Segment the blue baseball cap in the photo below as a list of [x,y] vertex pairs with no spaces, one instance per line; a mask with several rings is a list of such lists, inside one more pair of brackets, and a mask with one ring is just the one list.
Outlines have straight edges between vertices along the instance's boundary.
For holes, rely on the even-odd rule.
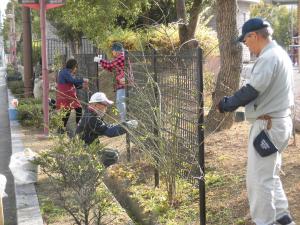
[[242,30],[242,34],[238,37],[238,41],[241,42],[243,42],[246,34],[250,32],[256,31],[266,27],[271,27],[270,23],[260,18],[251,18],[243,24]]
[[116,42],[112,44],[112,50],[115,51],[120,52],[124,50],[123,47],[124,46],[120,43]]

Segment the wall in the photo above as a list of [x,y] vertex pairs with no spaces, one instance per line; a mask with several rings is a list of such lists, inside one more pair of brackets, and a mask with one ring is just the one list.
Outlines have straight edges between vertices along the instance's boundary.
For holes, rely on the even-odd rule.
[[[238,0],[238,7],[237,24],[237,28],[240,35],[242,32],[242,27],[245,21],[247,21],[250,17],[250,8],[251,4],[254,4],[260,2],[258,1],[253,0],[255,1],[240,0],[239,2]],[[243,62],[247,63],[251,60],[251,56],[249,51],[247,47],[245,45],[241,45],[243,46]]]

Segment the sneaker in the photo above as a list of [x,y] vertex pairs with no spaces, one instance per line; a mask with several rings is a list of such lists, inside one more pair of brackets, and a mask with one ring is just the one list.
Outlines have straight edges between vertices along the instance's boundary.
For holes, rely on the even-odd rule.
[[294,223],[289,215],[286,215],[277,220],[278,223],[282,225],[296,225],[295,222]]

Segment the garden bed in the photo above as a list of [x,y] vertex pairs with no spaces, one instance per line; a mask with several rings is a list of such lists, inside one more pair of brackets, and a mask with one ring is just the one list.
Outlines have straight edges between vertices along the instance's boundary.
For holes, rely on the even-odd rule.
[[[252,225],[249,216],[249,210],[246,192],[245,182],[245,178],[247,154],[247,141],[249,125],[246,121],[242,123],[236,123],[231,129],[219,132],[207,137],[205,145],[206,157],[206,180],[207,190],[206,194],[207,216],[207,225],[222,225],[226,224],[243,225]],[[152,222],[157,221],[165,225],[191,225],[199,223],[194,223],[199,211],[197,194],[187,195],[183,193],[180,197],[190,196],[190,200],[183,204],[179,201],[175,208],[169,210],[166,204],[166,192],[163,185],[159,188],[154,189],[153,170],[142,159],[136,152],[132,152],[133,164],[126,164],[126,149],[124,136],[113,138],[101,138],[102,143],[106,144],[110,147],[118,149],[121,153],[122,157],[120,165],[116,165],[109,169],[109,176],[110,181],[105,180],[107,184],[127,211],[132,218],[138,220],[138,216],[133,216],[134,214],[139,215],[144,221]],[[300,169],[299,164],[300,158],[299,151],[299,147],[290,145],[283,156],[283,170],[286,175],[282,175],[283,184],[289,199],[290,209],[293,216],[296,222],[300,222],[300,215],[299,206],[300,198],[299,194],[300,190]],[[25,147],[29,147],[36,151],[49,148],[51,144],[51,139],[38,139],[41,130],[23,130],[24,136],[23,138]],[[47,183],[40,183],[37,187],[39,196],[51,196],[51,188],[47,187]],[[71,224],[65,215],[56,217],[55,221],[47,224]],[[52,217],[50,212],[46,210],[43,217]],[[297,133],[297,145],[300,146],[300,135]],[[41,208],[49,206],[49,202],[46,202]],[[132,208],[127,201],[128,197],[132,204]],[[187,187],[185,182],[183,182],[182,187]],[[123,200],[117,195],[124,195]],[[43,178],[40,182],[47,182]],[[191,217],[191,222],[186,219]],[[194,192],[198,193],[197,187]],[[117,225],[117,223],[112,223],[112,225]]]

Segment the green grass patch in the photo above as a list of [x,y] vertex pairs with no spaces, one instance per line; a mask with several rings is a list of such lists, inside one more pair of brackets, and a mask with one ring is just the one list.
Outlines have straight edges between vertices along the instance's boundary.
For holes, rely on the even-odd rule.
[[199,216],[199,211],[198,200],[197,200],[199,196],[197,187],[193,186],[185,180],[178,179],[177,184],[177,193],[176,197],[172,206],[168,203],[168,199],[167,192],[165,186],[158,188],[154,188],[146,184],[137,184],[130,187],[131,197],[136,200],[143,209],[144,213],[157,218],[157,222],[160,224],[171,225],[185,225],[197,220]]
[[66,211],[62,208],[56,205],[53,200],[48,197],[44,196],[39,196],[40,208],[42,214],[47,223],[52,223],[60,220],[61,218],[66,216]]

